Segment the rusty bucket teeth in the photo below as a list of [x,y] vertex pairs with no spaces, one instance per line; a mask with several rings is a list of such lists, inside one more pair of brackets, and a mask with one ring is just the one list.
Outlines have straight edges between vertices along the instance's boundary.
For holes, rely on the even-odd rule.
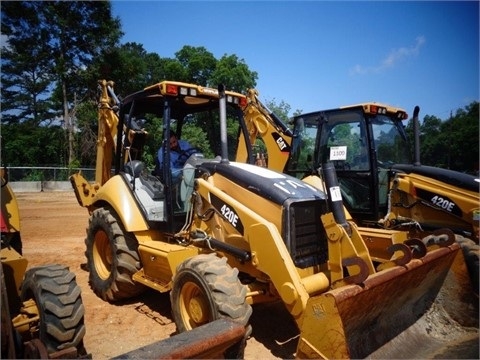
[[455,235],[451,229],[443,228],[441,229],[435,230],[433,233],[427,236],[422,239],[422,242],[428,247],[432,245],[436,245],[442,247],[446,247],[452,245],[455,241]]
[[421,258],[425,256],[427,252],[427,248],[425,244],[421,240],[416,238],[412,238],[405,241],[404,244],[405,244],[411,249],[413,257],[417,259]]

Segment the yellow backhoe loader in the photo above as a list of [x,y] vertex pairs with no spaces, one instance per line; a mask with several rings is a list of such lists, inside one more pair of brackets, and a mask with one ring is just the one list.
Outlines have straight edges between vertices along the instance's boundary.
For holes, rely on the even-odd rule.
[[480,204],[479,183],[478,177],[454,171],[420,164],[418,132],[418,107],[414,110],[415,146],[415,156],[412,162],[408,152],[408,144],[403,122],[409,117],[402,109],[376,103],[367,103],[300,115],[294,118],[294,134],[291,155],[284,169],[286,173],[299,177],[311,184],[319,182],[314,170],[327,160],[332,161],[335,165],[345,206],[357,224],[366,228],[364,235],[380,229],[408,231],[410,237],[421,237],[425,242],[436,241],[440,238],[455,238],[462,247],[474,292],[478,295],[478,265],[480,253],[478,245]]
[[[293,118],[293,131],[288,127],[258,99],[258,91],[250,89],[247,96],[247,106],[243,109],[251,146],[259,137],[265,142],[267,161],[264,165],[273,170],[284,172],[304,180],[311,175],[317,175],[317,169],[328,160],[334,163],[347,210],[359,225],[375,226],[380,222],[383,227],[391,229],[410,229],[414,227],[432,231],[445,228],[478,242],[480,221],[479,190],[480,183],[478,177],[450,170],[421,165],[420,161],[418,133],[418,107],[414,110],[415,148],[415,158],[412,162],[403,121],[409,117],[403,109],[379,103],[365,103],[298,115]],[[238,146],[236,161],[243,161],[247,158],[246,146]]]
[[[334,165],[330,162],[321,165],[326,187],[325,192],[294,177],[250,164],[255,161],[243,112],[248,99],[242,94],[185,83],[165,81],[153,85],[119,100],[113,90],[113,83],[102,80],[100,84],[96,181],[90,184],[80,173],[72,175],[71,181],[79,204],[89,211],[90,217],[85,244],[90,286],[99,297],[112,302],[139,294],[146,288],[170,293],[172,313],[178,332],[190,331],[219,319],[228,319],[244,326],[248,335],[252,305],[268,302],[282,302],[297,324],[299,331],[296,358],[361,358],[386,353],[381,350],[430,310],[459,249],[455,242],[426,245],[421,241],[405,237],[402,242],[380,242],[375,238],[363,238],[355,223],[346,218]],[[172,128],[180,137],[184,123],[196,123],[207,129],[220,129],[217,139],[208,139],[220,147],[216,158],[208,159],[193,149],[185,149],[181,183],[175,184],[170,165],[171,150],[168,145]],[[155,119],[161,119],[163,133],[162,152],[165,163],[159,170],[146,169],[142,153],[147,133],[142,125]],[[238,125],[240,135],[247,157],[242,163],[229,160],[237,152],[227,147],[227,120]],[[226,349],[224,357],[242,357],[246,338]],[[370,247],[379,249],[375,257],[370,254]]]
[[[456,238],[462,248],[475,292],[478,296],[480,250],[478,244],[480,212],[479,178],[471,175],[420,164],[418,132],[418,107],[414,110],[415,156],[413,163],[408,152],[409,147],[403,123],[408,117],[407,113],[402,109],[376,103],[366,103],[299,115],[293,118],[293,130],[288,129],[284,123],[261,103],[255,90],[251,89],[247,95],[247,106],[243,109],[252,146],[258,137],[264,141],[267,153],[258,156],[269,160],[258,164],[274,170],[285,172],[319,188],[325,188],[317,170],[327,161],[331,161],[335,166],[348,219],[354,219],[364,237],[373,236],[390,236],[380,229],[408,231],[410,237],[422,238],[425,242],[440,241],[447,238]],[[238,147],[236,161],[242,161],[246,156],[245,147]],[[280,139],[277,144],[270,139]]]
[[85,334],[84,313],[80,287],[77,285],[75,276],[67,267],[55,264],[34,267],[27,270],[28,262],[26,258],[22,256],[22,244],[20,232],[20,217],[16,197],[9,184],[6,169],[2,167],[1,172],[1,265],[0,269],[1,281],[1,359],[20,359],[89,358],[83,344],[83,338]]
[[[309,175],[327,159],[335,164],[346,207],[354,219],[361,225],[371,225],[381,219],[384,227],[392,229],[410,229],[414,227],[432,231],[441,228],[448,228],[455,232],[478,242],[480,213],[479,178],[474,176],[445,169],[421,165],[419,157],[419,146],[416,140],[414,162],[410,160],[409,149],[403,121],[409,117],[404,110],[376,103],[366,103],[300,115],[293,118],[294,127],[293,150],[289,160],[283,170],[287,173],[298,176]],[[418,106],[414,112],[413,123],[418,123]]]

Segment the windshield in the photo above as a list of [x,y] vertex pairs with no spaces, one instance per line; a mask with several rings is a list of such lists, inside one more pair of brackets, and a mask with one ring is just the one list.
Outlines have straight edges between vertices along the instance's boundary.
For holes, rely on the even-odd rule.
[[298,178],[302,178],[313,170],[313,158],[315,150],[315,143],[317,135],[319,120],[319,115],[315,115],[311,116],[307,115],[296,119],[294,124],[292,144],[290,156],[287,166],[287,172],[292,175]]
[[374,146],[377,154],[377,161],[380,167],[389,167],[394,164],[405,164],[410,163],[410,156],[405,132],[403,126],[399,121],[395,121],[384,115],[378,115],[370,120],[372,129]]
[[[142,160],[148,168],[153,168],[159,148],[168,140],[163,138],[164,127],[166,123],[164,107],[168,102],[168,109],[170,129],[175,132],[179,140],[186,141],[193,148],[197,149],[207,158],[213,158],[221,154],[219,107],[218,101],[211,100],[199,106],[194,106],[178,101],[174,98],[167,102],[161,97],[155,103],[151,102],[145,107],[143,102],[138,101],[131,107],[132,111],[123,119],[129,136],[126,140],[130,152],[129,156],[133,159]],[[243,115],[241,109],[236,105],[228,103],[227,107],[228,157],[231,161],[235,158],[240,126],[242,122],[241,118]]]
[[[288,172],[299,177],[327,162],[333,162],[337,170],[371,171],[371,163],[374,158],[378,166],[386,168],[396,163],[409,163],[410,159],[408,146],[405,131],[401,122],[384,115],[378,115],[366,118],[361,108],[341,109],[302,115],[295,119],[291,156],[287,168]],[[319,136],[317,141],[317,132]]]
[[295,119],[291,158],[287,166],[289,172],[299,177],[304,176],[306,172],[312,173],[312,171],[327,162],[333,162],[336,169],[349,170],[353,168],[365,170],[369,170],[368,142],[366,125],[361,110],[351,111],[340,110],[338,111],[321,112],[303,115]]

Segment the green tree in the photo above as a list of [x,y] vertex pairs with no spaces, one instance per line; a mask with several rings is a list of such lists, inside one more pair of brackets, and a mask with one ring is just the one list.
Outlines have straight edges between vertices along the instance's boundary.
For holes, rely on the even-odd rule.
[[7,45],[2,47],[2,55],[1,60],[2,70],[1,74],[2,123],[16,123],[26,121],[30,122],[37,126],[52,121],[55,115],[51,108],[51,103],[48,97],[50,86],[53,81],[49,49],[42,45],[49,42],[49,33],[42,26],[34,8],[22,2],[12,2],[2,2],[1,23],[1,32],[8,40]]
[[291,111],[291,107],[288,103],[283,100],[279,102],[274,98],[273,99],[264,101],[265,106],[273,113],[279,118],[287,125],[289,125],[293,116],[300,115],[303,110],[297,109],[290,115]]
[[[46,77],[52,81],[46,88],[51,89],[55,86],[61,103],[61,111],[63,122],[68,134],[68,163],[72,162],[74,158],[74,108],[76,104],[75,98],[82,95],[77,94],[78,88],[81,84],[84,70],[101,51],[114,45],[121,36],[119,19],[112,18],[110,2],[104,1],[34,1],[12,2],[2,2],[2,33],[6,34],[11,47],[10,60],[17,58],[22,54],[22,59],[36,59],[35,54],[49,54],[48,59],[40,58],[45,61],[43,68]],[[15,64],[18,70],[26,66],[25,61]],[[20,93],[24,92],[21,88],[11,87],[10,91]],[[19,46],[15,44],[29,44],[30,46]],[[4,59],[2,55],[2,64]]]
[[[423,122],[420,126],[420,147],[421,163],[425,165],[446,168],[463,172],[478,172],[479,158],[479,102],[474,101],[463,109],[459,109],[446,120],[442,120],[434,116],[428,115],[424,117]],[[413,150],[414,138],[412,121],[411,120],[406,128],[413,154]]]
[[96,155],[96,150],[98,126],[97,127],[98,109],[96,101],[88,100],[78,105],[77,110],[77,125],[76,140],[78,145],[76,148],[76,157],[82,166],[91,167],[95,167]]
[[438,138],[439,147],[444,157],[444,161],[445,167],[455,170],[472,172],[478,170],[479,152],[479,102],[474,102],[462,109],[458,109],[454,116],[441,124],[440,134]]
[[60,126],[36,126],[30,122],[25,122],[17,124],[2,124],[2,143],[3,141],[2,161],[9,166],[50,166],[64,163],[64,159],[67,155],[65,133]]
[[147,83],[145,76],[147,72],[147,64],[146,59],[147,53],[141,44],[129,42],[118,47],[110,48],[105,51],[96,59],[94,59],[92,66],[88,68],[89,84],[96,88],[98,80],[104,79],[109,80],[114,80],[115,84],[115,90],[122,94],[128,94],[139,90],[145,87]]
[[438,118],[434,116],[426,115],[420,128],[420,136],[421,152],[420,150],[421,163],[428,160],[428,164],[432,166],[442,166],[443,158],[444,154],[443,153],[444,150],[441,149],[442,145],[438,142],[441,131],[441,127],[442,121]]
[[186,45],[182,49],[175,53],[175,57],[182,66],[184,70],[184,78],[178,80],[197,84],[207,86],[214,70],[217,64],[217,61],[212,53],[210,53],[205,47],[194,47]]
[[225,85],[226,89],[244,93],[247,89],[255,87],[258,76],[257,72],[250,70],[244,60],[239,58],[235,55],[227,55],[225,54],[217,63],[215,68],[209,80],[207,85],[215,88],[220,84]]
[[[90,89],[96,89],[98,81],[102,79],[113,80],[115,84],[115,91],[119,94],[126,95],[140,90],[159,81],[164,75],[163,69],[165,62],[157,53],[148,53],[140,43],[130,42],[119,46],[110,48],[103,52],[93,60],[86,72],[86,80]],[[96,95],[94,91],[90,95]]]

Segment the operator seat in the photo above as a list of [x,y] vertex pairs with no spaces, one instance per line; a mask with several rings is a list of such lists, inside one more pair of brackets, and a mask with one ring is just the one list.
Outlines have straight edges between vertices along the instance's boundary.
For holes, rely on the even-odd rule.
[[144,171],[145,168],[144,163],[138,160],[135,160],[128,162],[124,165],[124,169],[126,173],[130,175],[134,179],[139,179],[142,187],[148,194],[153,200],[161,200],[165,198],[164,189],[164,185],[155,176],[151,175]]

